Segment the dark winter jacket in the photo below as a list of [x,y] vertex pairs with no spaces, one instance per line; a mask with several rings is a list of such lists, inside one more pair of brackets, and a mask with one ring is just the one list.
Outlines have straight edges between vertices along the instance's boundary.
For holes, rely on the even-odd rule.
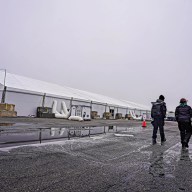
[[151,117],[154,118],[163,118],[163,120],[166,116],[166,110],[167,112],[166,104],[165,102],[159,99],[158,98],[156,102],[152,102]]
[[175,114],[176,120],[179,122],[189,122],[191,121],[192,113],[191,107],[186,104],[183,104],[179,105],[177,108],[176,106]]

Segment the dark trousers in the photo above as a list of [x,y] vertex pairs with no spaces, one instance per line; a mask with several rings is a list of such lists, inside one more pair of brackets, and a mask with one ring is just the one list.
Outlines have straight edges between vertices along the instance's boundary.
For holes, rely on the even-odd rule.
[[182,121],[178,122],[178,126],[180,131],[181,141],[182,144],[185,143],[189,144],[188,143],[189,141],[192,133],[191,122],[180,122]]
[[164,127],[164,119],[162,118],[155,118],[152,124],[153,124],[153,133],[152,137],[155,141],[157,137],[157,135],[158,127],[160,132],[161,141],[164,141],[165,140]]

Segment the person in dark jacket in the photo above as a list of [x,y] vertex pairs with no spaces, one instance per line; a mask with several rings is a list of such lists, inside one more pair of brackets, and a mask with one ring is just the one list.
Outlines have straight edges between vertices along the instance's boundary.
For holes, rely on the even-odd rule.
[[192,112],[191,107],[187,105],[187,100],[184,98],[183,97],[180,101],[180,105],[176,107],[175,114],[176,120],[178,123],[178,127],[180,131],[181,140],[182,148],[186,148],[190,147],[188,145],[192,132],[191,123]]
[[165,98],[163,95],[160,95],[156,102],[152,102],[151,116],[153,119],[152,123],[153,127],[152,143],[153,145],[156,144],[157,133],[158,129],[159,128],[161,140],[161,144],[163,144],[166,140],[164,132],[164,119],[166,116],[167,107],[166,109],[166,103],[164,102]]

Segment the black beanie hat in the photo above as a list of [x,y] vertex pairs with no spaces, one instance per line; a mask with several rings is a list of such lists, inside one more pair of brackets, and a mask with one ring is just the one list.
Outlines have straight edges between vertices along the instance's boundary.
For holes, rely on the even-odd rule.
[[160,100],[164,101],[165,99],[166,98],[162,95],[160,95],[159,98]]

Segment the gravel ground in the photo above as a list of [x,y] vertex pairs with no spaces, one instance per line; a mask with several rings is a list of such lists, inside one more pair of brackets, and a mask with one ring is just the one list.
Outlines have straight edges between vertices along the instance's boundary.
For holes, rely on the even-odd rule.
[[112,126],[127,128],[125,130],[119,129],[101,134],[88,137],[66,139],[62,141],[37,144],[32,144],[25,146],[6,148],[2,145],[0,149],[0,191],[11,192],[15,191],[24,192],[28,191],[32,192],[37,191],[91,192],[123,192],[127,191],[134,192],[146,191],[155,192],[167,192],[192,191],[192,165],[191,161],[192,155],[192,145],[189,146],[189,150],[181,150],[179,131],[175,122],[166,122],[165,127],[165,132],[167,140],[165,144],[161,146],[158,132],[158,143],[152,147],[151,142],[152,127],[148,121],[146,129],[141,127],[141,122],[122,120],[96,120],[84,122],[76,122],[64,120],[52,119],[22,118],[0,118],[0,131],[34,129],[56,127],[71,127],[96,126],[94,129],[101,126]]

